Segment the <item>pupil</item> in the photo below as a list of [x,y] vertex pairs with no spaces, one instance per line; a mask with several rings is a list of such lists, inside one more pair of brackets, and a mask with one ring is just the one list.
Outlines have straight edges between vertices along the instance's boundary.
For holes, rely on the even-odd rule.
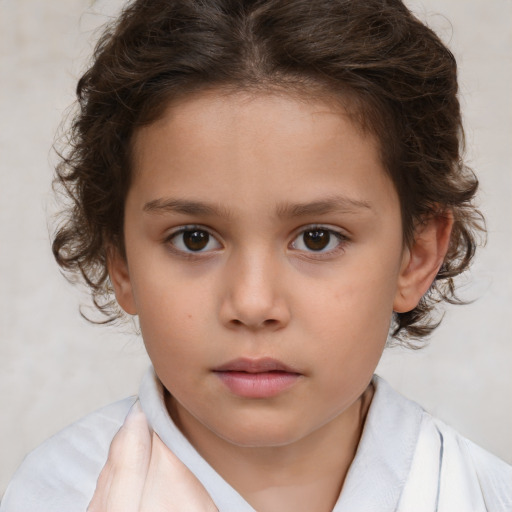
[[183,240],[186,247],[190,250],[195,251],[199,251],[203,249],[207,246],[209,239],[209,235],[207,232],[198,230],[196,231],[185,231],[183,234]]
[[328,231],[320,230],[316,230],[312,231],[308,231],[304,233],[303,238],[305,245],[310,249],[314,251],[318,251],[323,249],[329,244],[330,238],[330,234]]

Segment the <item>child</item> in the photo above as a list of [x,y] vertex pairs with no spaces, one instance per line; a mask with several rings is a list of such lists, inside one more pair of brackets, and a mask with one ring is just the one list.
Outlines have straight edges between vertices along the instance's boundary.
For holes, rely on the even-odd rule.
[[512,509],[512,469],[390,389],[374,372],[391,329],[396,340],[421,339],[437,325],[430,315],[439,300],[455,301],[453,278],[469,267],[481,218],[472,203],[478,182],[460,160],[461,127],[454,56],[396,0],[243,0],[141,0],[133,2],[99,42],[93,65],[78,83],[80,110],[73,126],[71,147],[58,170],[59,180],[74,202],[53,244],[56,260],[66,271],[82,273],[99,310],[111,321],[125,313],[139,317],[142,335],[153,365],[142,384],[138,399],[130,398],[96,412],[58,434],[30,455],[17,473],[2,502],[1,511],[219,510],[224,511],[412,511],[504,511]]

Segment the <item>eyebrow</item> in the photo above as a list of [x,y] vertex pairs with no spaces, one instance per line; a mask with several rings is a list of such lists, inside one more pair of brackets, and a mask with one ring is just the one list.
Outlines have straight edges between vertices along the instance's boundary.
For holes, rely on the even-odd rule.
[[219,205],[215,205],[197,201],[181,199],[162,198],[161,198],[147,202],[143,207],[143,211],[151,213],[179,213],[187,215],[230,217],[230,213],[224,208]]
[[[277,216],[280,218],[286,218],[301,217],[315,215],[324,215],[330,213],[355,213],[361,210],[372,210],[371,206],[368,202],[343,196],[333,196],[310,202],[298,203],[283,203],[278,205],[276,209]],[[196,216],[224,217],[228,218],[232,216],[231,212],[224,207],[220,205],[211,204],[199,201],[169,198],[160,198],[145,203],[143,211],[156,214],[175,213]]]
[[371,206],[368,202],[343,196],[332,196],[319,200],[310,202],[290,204],[283,204],[278,206],[276,214],[280,217],[299,217],[313,215],[322,215],[330,213],[355,213],[361,210],[372,210]]

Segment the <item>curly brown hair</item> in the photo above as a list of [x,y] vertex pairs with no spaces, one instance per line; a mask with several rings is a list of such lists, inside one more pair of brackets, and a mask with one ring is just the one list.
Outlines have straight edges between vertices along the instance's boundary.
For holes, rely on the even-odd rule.
[[77,84],[78,107],[57,170],[56,184],[72,199],[53,240],[53,251],[58,264],[70,275],[81,274],[91,291],[94,304],[108,322],[123,316],[113,296],[107,269],[107,252],[113,245],[124,255],[123,236],[124,201],[131,181],[130,141],[137,128],[158,119],[171,101],[205,88],[268,90],[272,88],[314,94],[326,93],[342,102],[356,123],[379,140],[383,163],[400,196],[405,242],[412,243],[415,227],[430,216],[452,211],[454,223],[448,254],[429,291],[413,311],[395,314],[394,335],[397,340],[426,337],[439,323],[431,316],[439,302],[461,303],[455,293],[454,278],[468,268],[474,254],[478,233],[484,229],[483,218],[472,202],[479,182],[461,160],[464,138],[459,107],[456,60],[434,32],[416,19],[400,0],[137,0],[128,4],[116,21],[106,27],[95,49],[92,64]]

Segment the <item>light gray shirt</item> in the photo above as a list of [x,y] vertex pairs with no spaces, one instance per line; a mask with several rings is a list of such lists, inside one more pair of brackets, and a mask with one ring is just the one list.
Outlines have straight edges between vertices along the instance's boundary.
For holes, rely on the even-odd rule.
[[[333,512],[512,512],[512,467],[461,436],[452,429],[427,413],[420,406],[397,393],[381,378],[374,376],[375,391],[358,448]],[[0,506],[0,512],[85,512],[94,492],[98,476],[106,460],[111,441],[138,397],[131,397],[94,412],[55,435],[29,454],[11,481]],[[165,407],[163,387],[151,367],[140,386],[139,399],[150,425],[162,440],[199,479],[221,512],[255,512],[253,508],[204,460],[174,424]]]

